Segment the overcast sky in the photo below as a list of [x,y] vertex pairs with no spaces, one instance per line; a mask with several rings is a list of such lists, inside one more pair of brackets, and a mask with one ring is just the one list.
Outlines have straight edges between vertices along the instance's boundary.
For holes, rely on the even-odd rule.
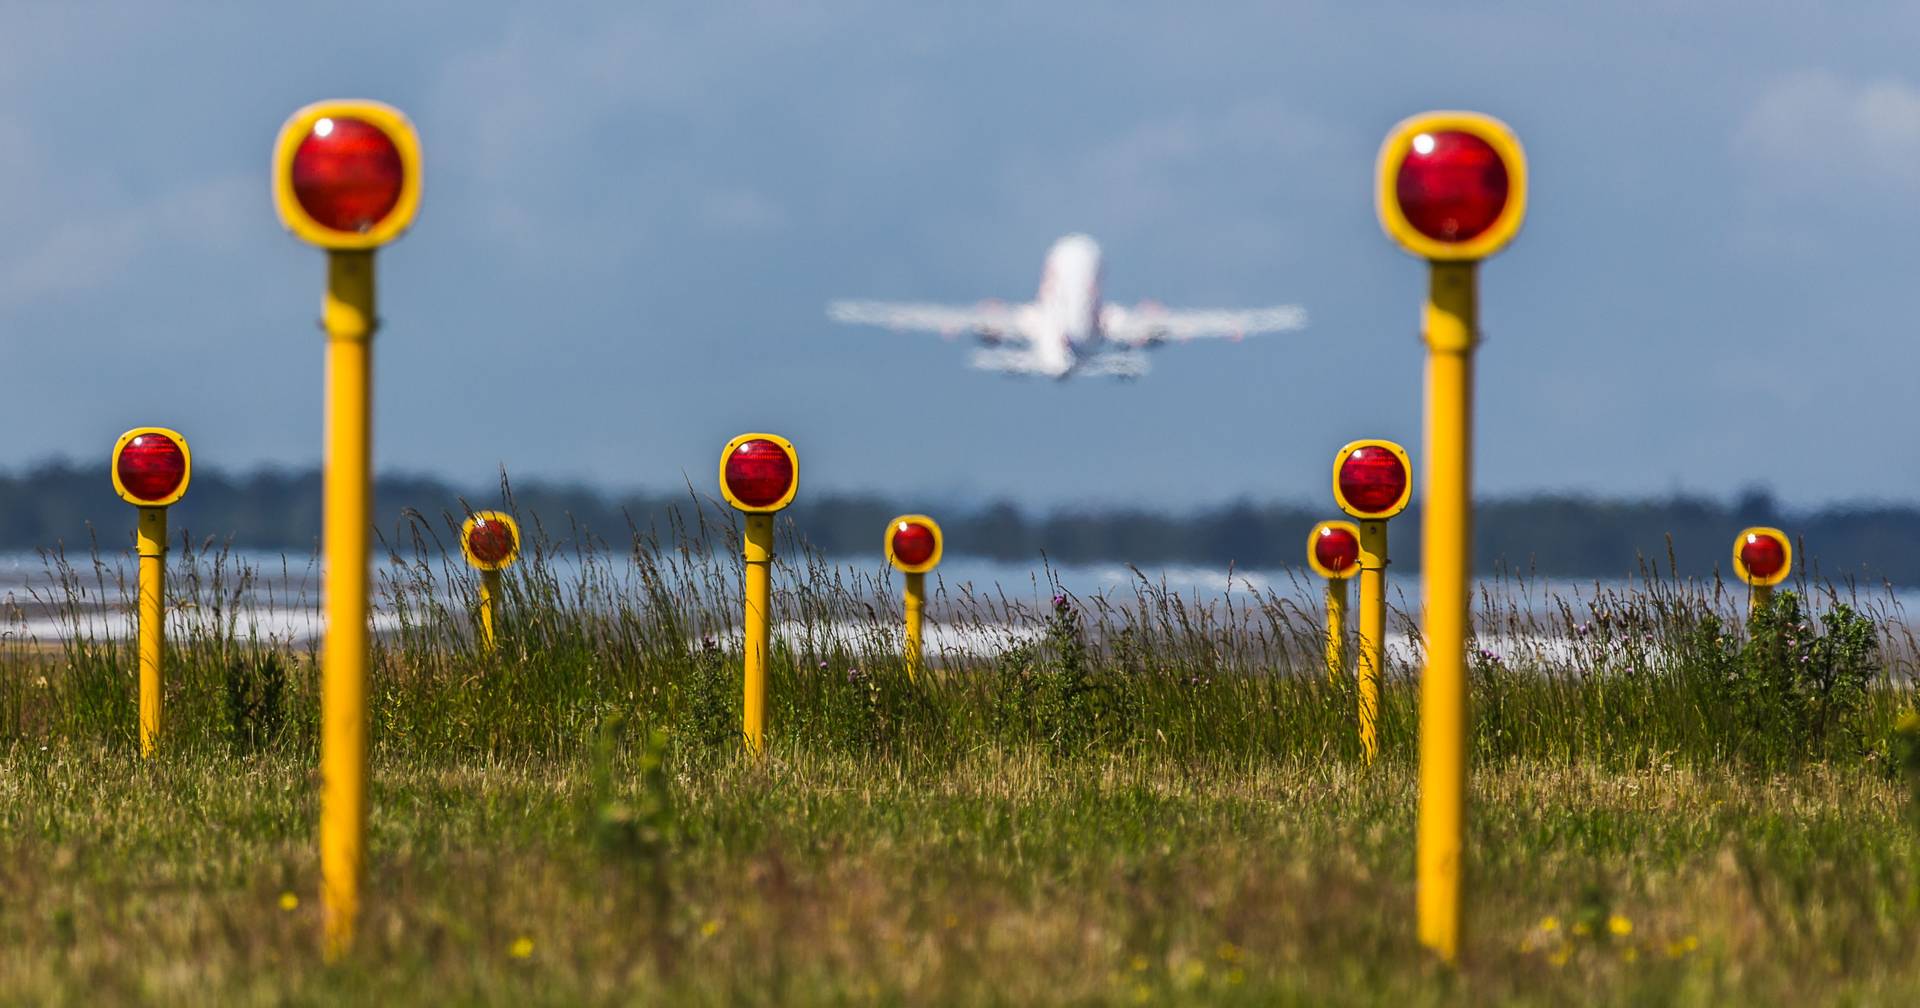
[[[424,139],[425,199],[415,230],[381,255],[375,451],[379,465],[484,485],[496,469],[618,488],[709,487],[724,440],[749,428],[788,434],[803,456],[803,489],[886,490],[925,500],[1184,505],[1235,498],[1324,501],[1332,452],[1354,436],[1397,437],[1419,454],[1421,268],[1379,233],[1369,188],[1377,144],[1397,119],[1429,108],[1473,108],[1508,120],[1530,153],[1534,194],[1521,239],[1482,271],[1478,489],[1729,494],[1762,482],[1791,504],[1920,495],[1914,306],[1920,249],[1920,12],[1903,5],[1677,4],[1663,7],[1515,4],[968,4],[875,4],[451,5],[392,14],[386,5],[0,4],[0,338],[8,349],[1,467],[63,455],[102,462],[118,432],[141,422],[178,426],[204,466],[312,465],[320,450],[322,255],[281,232],[268,200],[267,159],[274,131],[295,107],[325,97],[379,97],[408,111]],[[1224,307],[1300,302],[1313,314],[1306,333],[1162,349],[1144,381],[1031,382],[967,370],[964,345],[828,323],[823,304],[839,297],[946,300],[1031,298],[1048,241],[1076,229],[1102,240],[1109,298]]]

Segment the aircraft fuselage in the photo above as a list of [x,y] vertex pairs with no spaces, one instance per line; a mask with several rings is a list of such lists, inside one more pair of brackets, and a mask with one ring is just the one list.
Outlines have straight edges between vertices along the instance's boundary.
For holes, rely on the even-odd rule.
[[1058,239],[1048,251],[1035,304],[1038,325],[1030,348],[1043,372],[1061,379],[1070,375],[1081,357],[1097,352],[1103,337],[1100,330],[1102,254],[1098,243],[1086,235],[1074,234]]

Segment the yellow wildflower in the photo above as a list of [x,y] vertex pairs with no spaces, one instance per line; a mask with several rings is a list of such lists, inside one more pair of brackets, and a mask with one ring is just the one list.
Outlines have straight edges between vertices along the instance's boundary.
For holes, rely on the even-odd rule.
[[1679,940],[1667,942],[1666,953],[1670,959],[1679,959],[1698,948],[1698,939],[1694,936],[1690,935]]
[[534,952],[534,942],[530,937],[520,936],[511,943],[507,952],[514,959],[528,959]]
[[1562,943],[1549,955],[1548,960],[1551,965],[1557,968],[1564,967],[1570,960],[1573,949],[1571,943]]
[[1630,920],[1621,915],[1616,914],[1609,917],[1607,924],[1609,932],[1614,935],[1623,937],[1629,935],[1633,932],[1633,926]]
[[1591,926],[1586,921],[1576,921],[1571,927],[1571,933],[1576,936],[1589,936],[1592,932]]
[[702,937],[711,938],[720,928],[720,922],[716,919],[709,919],[702,924],[700,928],[700,933]]
[[1136,955],[1130,959],[1129,966],[1135,972],[1145,972],[1149,967],[1149,962],[1144,956]]
[[1231,942],[1222,942],[1217,950],[1218,958],[1227,963],[1237,963],[1243,958],[1244,952],[1240,947]]
[[297,895],[290,891],[285,891],[280,896],[278,900],[278,904],[283,911],[291,911],[297,908],[299,904],[299,899]]
[[1560,927],[1560,922],[1556,915],[1548,915],[1540,921],[1539,928],[1543,931],[1551,933],[1557,931]]

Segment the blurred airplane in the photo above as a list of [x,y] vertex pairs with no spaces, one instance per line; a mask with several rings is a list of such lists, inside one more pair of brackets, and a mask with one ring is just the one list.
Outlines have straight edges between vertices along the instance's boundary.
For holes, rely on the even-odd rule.
[[1171,310],[1147,301],[1131,309],[1101,302],[1102,254],[1098,243],[1084,234],[1072,234],[1056,240],[1047,254],[1037,297],[1033,303],[1013,305],[990,301],[973,307],[867,301],[837,301],[828,305],[829,318],[842,322],[879,326],[898,331],[934,331],[950,337],[969,331],[990,348],[974,352],[970,363],[977,369],[1061,379],[1076,374],[1134,379],[1149,371],[1146,349],[1162,344],[1216,336],[1237,340],[1247,334],[1296,330],[1306,326],[1306,310],[1295,305],[1249,310]]

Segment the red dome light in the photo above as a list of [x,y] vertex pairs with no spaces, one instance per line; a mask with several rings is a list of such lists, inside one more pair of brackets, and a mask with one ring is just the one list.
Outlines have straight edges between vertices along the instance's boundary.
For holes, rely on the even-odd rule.
[[794,480],[794,461],[781,446],[765,438],[755,438],[742,443],[727,457],[724,470],[726,486],[734,498],[750,507],[766,507],[776,504],[786,495]]
[[1757,580],[1771,579],[1782,571],[1786,561],[1786,551],[1782,542],[1770,535],[1749,533],[1740,545],[1740,557],[1750,576]]
[[1376,514],[1389,511],[1399,502],[1408,485],[1408,473],[1398,455],[1384,447],[1368,444],[1353,451],[1342,461],[1338,477],[1340,492],[1350,506],[1362,512]]
[[912,522],[896,523],[891,539],[893,555],[899,563],[908,566],[918,566],[924,564],[932,557],[935,546],[935,538],[932,531],[924,525]]
[[178,490],[186,475],[186,457],[179,444],[163,434],[150,432],[135,436],[121,451],[116,462],[116,470],[121,485],[136,498],[148,501],[164,500]]
[[1509,200],[1509,178],[1507,168],[1499,153],[1482,138],[1466,131],[1444,130],[1417,134],[1411,141],[1411,148],[1401,163],[1396,180],[1396,194],[1401,212],[1415,229],[1433,240],[1466,243],[1487,231],[1499,217]]
[[496,566],[502,564],[512,555],[517,545],[513,531],[506,522],[479,518],[472,525],[468,533],[468,547],[474,557],[486,565]]
[[1314,555],[1317,562],[1326,569],[1337,573],[1347,570],[1358,562],[1360,546],[1357,537],[1345,528],[1333,527],[1322,527],[1313,544]]
[[328,117],[317,120],[308,135],[300,142],[291,162],[291,181],[295,197],[308,215],[327,228],[346,233],[364,233],[383,221],[399,202],[405,174],[399,150],[392,139],[378,127],[361,119],[349,117]]

